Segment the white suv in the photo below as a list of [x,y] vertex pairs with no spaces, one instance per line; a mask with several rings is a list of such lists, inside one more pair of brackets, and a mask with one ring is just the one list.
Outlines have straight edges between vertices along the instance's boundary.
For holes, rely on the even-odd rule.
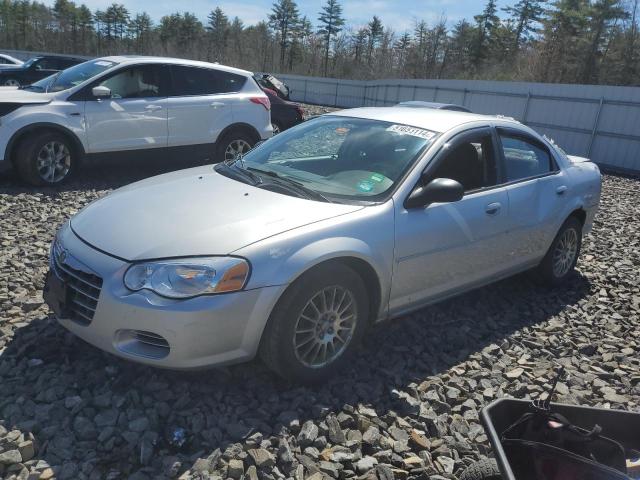
[[23,180],[35,185],[57,184],[68,178],[84,159],[104,156],[129,155],[137,158],[150,153],[154,158],[169,153],[178,158],[189,155],[214,161],[230,160],[247,151],[258,141],[271,137],[270,102],[249,72],[216,64],[186,60],[150,57],[116,56],[92,60],[75,66],[20,89],[0,87],[0,172],[14,166]]

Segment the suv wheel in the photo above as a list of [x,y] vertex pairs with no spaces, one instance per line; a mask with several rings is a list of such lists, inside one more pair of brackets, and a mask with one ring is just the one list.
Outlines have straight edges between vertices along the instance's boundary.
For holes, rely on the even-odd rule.
[[572,274],[578,259],[581,247],[582,237],[582,223],[575,217],[571,215],[565,222],[560,229],[543,260],[538,267],[536,272],[538,277],[547,285],[554,286],[561,283]]
[[21,85],[19,81],[17,79],[13,78],[9,78],[5,80],[4,85],[5,86],[19,87]]
[[30,184],[38,186],[59,184],[66,180],[71,175],[77,161],[73,146],[67,137],[59,133],[51,131],[45,131],[23,139],[16,150],[15,164],[21,178]]
[[232,131],[224,136],[217,144],[216,151],[216,160],[219,162],[235,160],[239,155],[244,155],[252,148],[255,143],[249,135],[239,131]]
[[340,263],[333,263],[320,266],[303,275],[286,291],[271,315],[261,343],[261,356],[266,364],[286,379],[304,383],[322,381],[337,371],[347,363],[357,344],[365,332],[369,319],[369,304],[365,286],[359,275],[350,268]]
[[283,130],[279,123],[275,121],[272,121],[273,134],[274,136],[282,132]]

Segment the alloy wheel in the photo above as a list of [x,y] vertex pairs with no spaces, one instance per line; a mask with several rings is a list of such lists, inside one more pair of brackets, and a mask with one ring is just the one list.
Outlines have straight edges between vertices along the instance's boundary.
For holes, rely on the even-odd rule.
[[242,139],[238,139],[230,142],[225,150],[224,161],[233,161],[239,156],[243,155],[251,149],[251,145],[246,141]]
[[568,228],[563,232],[556,245],[553,255],[553,273],[557,278],[561,278],[568,273],[572,266],[576,256],[578,247],[578,234],[574,228]]
[[5,81],[4,85],[7,86],[19,87],[20,86],[20,82],[18,80],[11,78]]
[[275,123],[272,124],[273,134],[274,136],[280,133],[281,131],[279,125]]
[[57,141],[51,141],[42,146],[37,156],[37,169],[41,179],[48,183],[57,183],[64,179],[68,174],[71,167],[71,154],[68,148],[64,143]]
[[332,286],[323,289],[312,296],[300,313],[294,328],[293,345],[296,358],[305,366],[311,368],[322,368],[332,362],[345,352],[352,339],[358,319],[357,305],[354,294],[349,290],[339,286]]

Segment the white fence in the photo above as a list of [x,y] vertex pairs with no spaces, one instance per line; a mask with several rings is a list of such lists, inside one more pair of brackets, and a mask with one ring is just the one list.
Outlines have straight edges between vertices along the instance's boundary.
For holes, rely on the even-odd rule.
[[401,101],[418,100],[461,104],[478,113],[499,114],[513,117],[556,140],[568,153],[591,158],[605,169],[640,175],[640,88],[586,85],[545,84],[539,83],[459,80],[391,80],[359,81],[309,77],[282,74],[277,76],[287,83],[292,90],[292,99],[296,101],[341,107],[378,106],[391,105]]

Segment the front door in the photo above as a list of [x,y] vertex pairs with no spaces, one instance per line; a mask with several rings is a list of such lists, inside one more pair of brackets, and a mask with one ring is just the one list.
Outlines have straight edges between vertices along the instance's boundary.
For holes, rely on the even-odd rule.
[[479,283],[503,270],[506,258],[509,203],[506,188],[499,187],[495,145],[490,128],[479,128],[457,136],[447,145],[430,164],[426,173],[425,183],[435,178],[451,178],[461,183],[466,191],[463,199],[457,202],[432,204],[424,208],[406,210],[402,205],[396,205],[396,245],[395,262],[390,302],[390,313],[395,314],[458,292]]
[[152,64],[132,67],[121,70],[93,85],[89,89],[99,85],[111,89],[111,98],[91,98],[85,102],[85,115],[88,149],[89,153],[158,148],[166,147],[168,135],[167,99],[161,78],[161,66]]

